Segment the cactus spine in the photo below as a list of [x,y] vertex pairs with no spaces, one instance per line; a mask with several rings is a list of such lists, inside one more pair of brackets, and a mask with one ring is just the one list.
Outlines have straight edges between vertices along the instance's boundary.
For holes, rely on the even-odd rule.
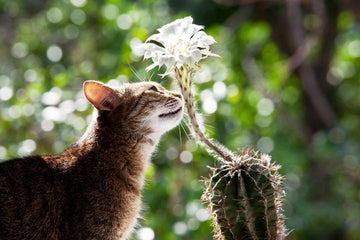
[[270,156],[265,154],[261,154],[250,149],[245,149],[240,152],[237,159],[227,163],[218,168],[213,168],[211,178],[205,179],[206,189],[202,198],[208,205],[214,224],[215,239],[222,240],[246,240],[250,239],[255,240],[265,239],[270,240],[281,240],[287,235],[281,208],[282,202],[283,190],[281,186],[282,182],[282,178],[277,171],[279,167],[270,163]]

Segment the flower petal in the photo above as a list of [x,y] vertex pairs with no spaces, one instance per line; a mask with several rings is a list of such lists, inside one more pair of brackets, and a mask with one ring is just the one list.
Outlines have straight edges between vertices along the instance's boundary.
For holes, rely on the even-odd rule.
[[146,44],[142,44],[139,48],[140,48],[144,50],[144,59],[152,58],[152,57],[160,54],[166,52],[166,49],[163,48],[153,43],[144,43]]
[[202,54],[203,55],[201,51],[202,50],[196,49],[191,51],[191,55],[195,62],[199,62],[202,58]]
[[190,42],[191,42],[192,45],[199,45],[199,47],[203,47],[211,45],[216,42],[213,37],[206,34],[205,32],[201,31],[196,33],[195,33],[193,37],[192,37]]
[[165,75],[167,75],[169,71],[173,71],[175,67],[180,67],[186,64],[193,68],[201,59],[207,58],[209,56],[218,56],[210,52],[210,46],[215,42],[214,38],[208,35],[203,31],[204,27],[199,25],[193,24],[193,20],[192,17],[184,17],[186,18],[176,20],[159,28],[158,33],[149,37],[143,45],[144,53],[144,59],[152,58],[153,64],[147,68],[147,71],[157,66],[166,66],[166,71]]
[[191,67],[194,66],[195,62],[195,61],[191,55],[179,55],[179,57],[182,63],[185,63]]

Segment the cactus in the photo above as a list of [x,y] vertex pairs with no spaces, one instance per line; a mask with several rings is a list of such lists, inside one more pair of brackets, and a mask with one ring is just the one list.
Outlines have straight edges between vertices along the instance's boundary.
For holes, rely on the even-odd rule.
[[210,178],[205,180],[206,189],[202,197],[203,200],[208,203],[208,207],[213,221],[215,234],[214,238],[218,240],[243,240],[247,239],[258,240],[262,239],[273,240],[283,239],[286,235],[286,229],[284,225],[284,220],[281,209],[283,192],[282,187],[282,178],[277,171],[279,167],[270,163],[270,156],[266,154],[260,154],[251,149],[243,149],[239,154],[236,160],[223,164],[217,168],[212,168],[212,174]]

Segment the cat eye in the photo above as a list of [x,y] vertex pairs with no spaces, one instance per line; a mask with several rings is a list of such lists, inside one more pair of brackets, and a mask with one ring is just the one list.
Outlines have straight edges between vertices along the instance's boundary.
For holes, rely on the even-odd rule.
[[156,91],[154,92],[158,92],[160,91],[156,88],[158,87],[153,86],[148,90]]

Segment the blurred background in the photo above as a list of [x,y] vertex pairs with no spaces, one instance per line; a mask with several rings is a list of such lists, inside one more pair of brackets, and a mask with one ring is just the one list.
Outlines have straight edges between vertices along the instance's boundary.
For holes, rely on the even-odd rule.
[[[233,150],[249,145],[272,156],[274,161],[283,166],[280,172],[286,176],[285,187],[287,195],[284,204],[287,226],[292,232],[287,239],[360,239],[360,24],[360,2],[356,0],[294,0],[290,1],[232,0],[182,0],[126,0],[64,0],[52,1],[0,0],[0,160],[33,154],[59,153],[80,137],[88,124],[92,108],[83,98],[82,87],[84,80],[96,79],[113,85],[151,79],[173,89],[177,87],[170,78],[161,79],[158,75],[164,69],[144,72],[150,61],[143,62],[138,46],[159,27],[175,19],[191,15],[195,23],[206,26],[206,32],[218,40],[211,50],[223,57],[204,60],[195,76],[199,112],[203,113],[203,120],[208,134]],[[164,136],[147,173],[147,182],[143,197],[144,209],[140,227],[133,239],[146,240],[161,239],[203,240],[212,238],[212,229],[205,206],[199,201],[203,188],[200,176],[209,176],[207,165],[213,166],[216,162],[190,138],[185,120],[181,126]]]

